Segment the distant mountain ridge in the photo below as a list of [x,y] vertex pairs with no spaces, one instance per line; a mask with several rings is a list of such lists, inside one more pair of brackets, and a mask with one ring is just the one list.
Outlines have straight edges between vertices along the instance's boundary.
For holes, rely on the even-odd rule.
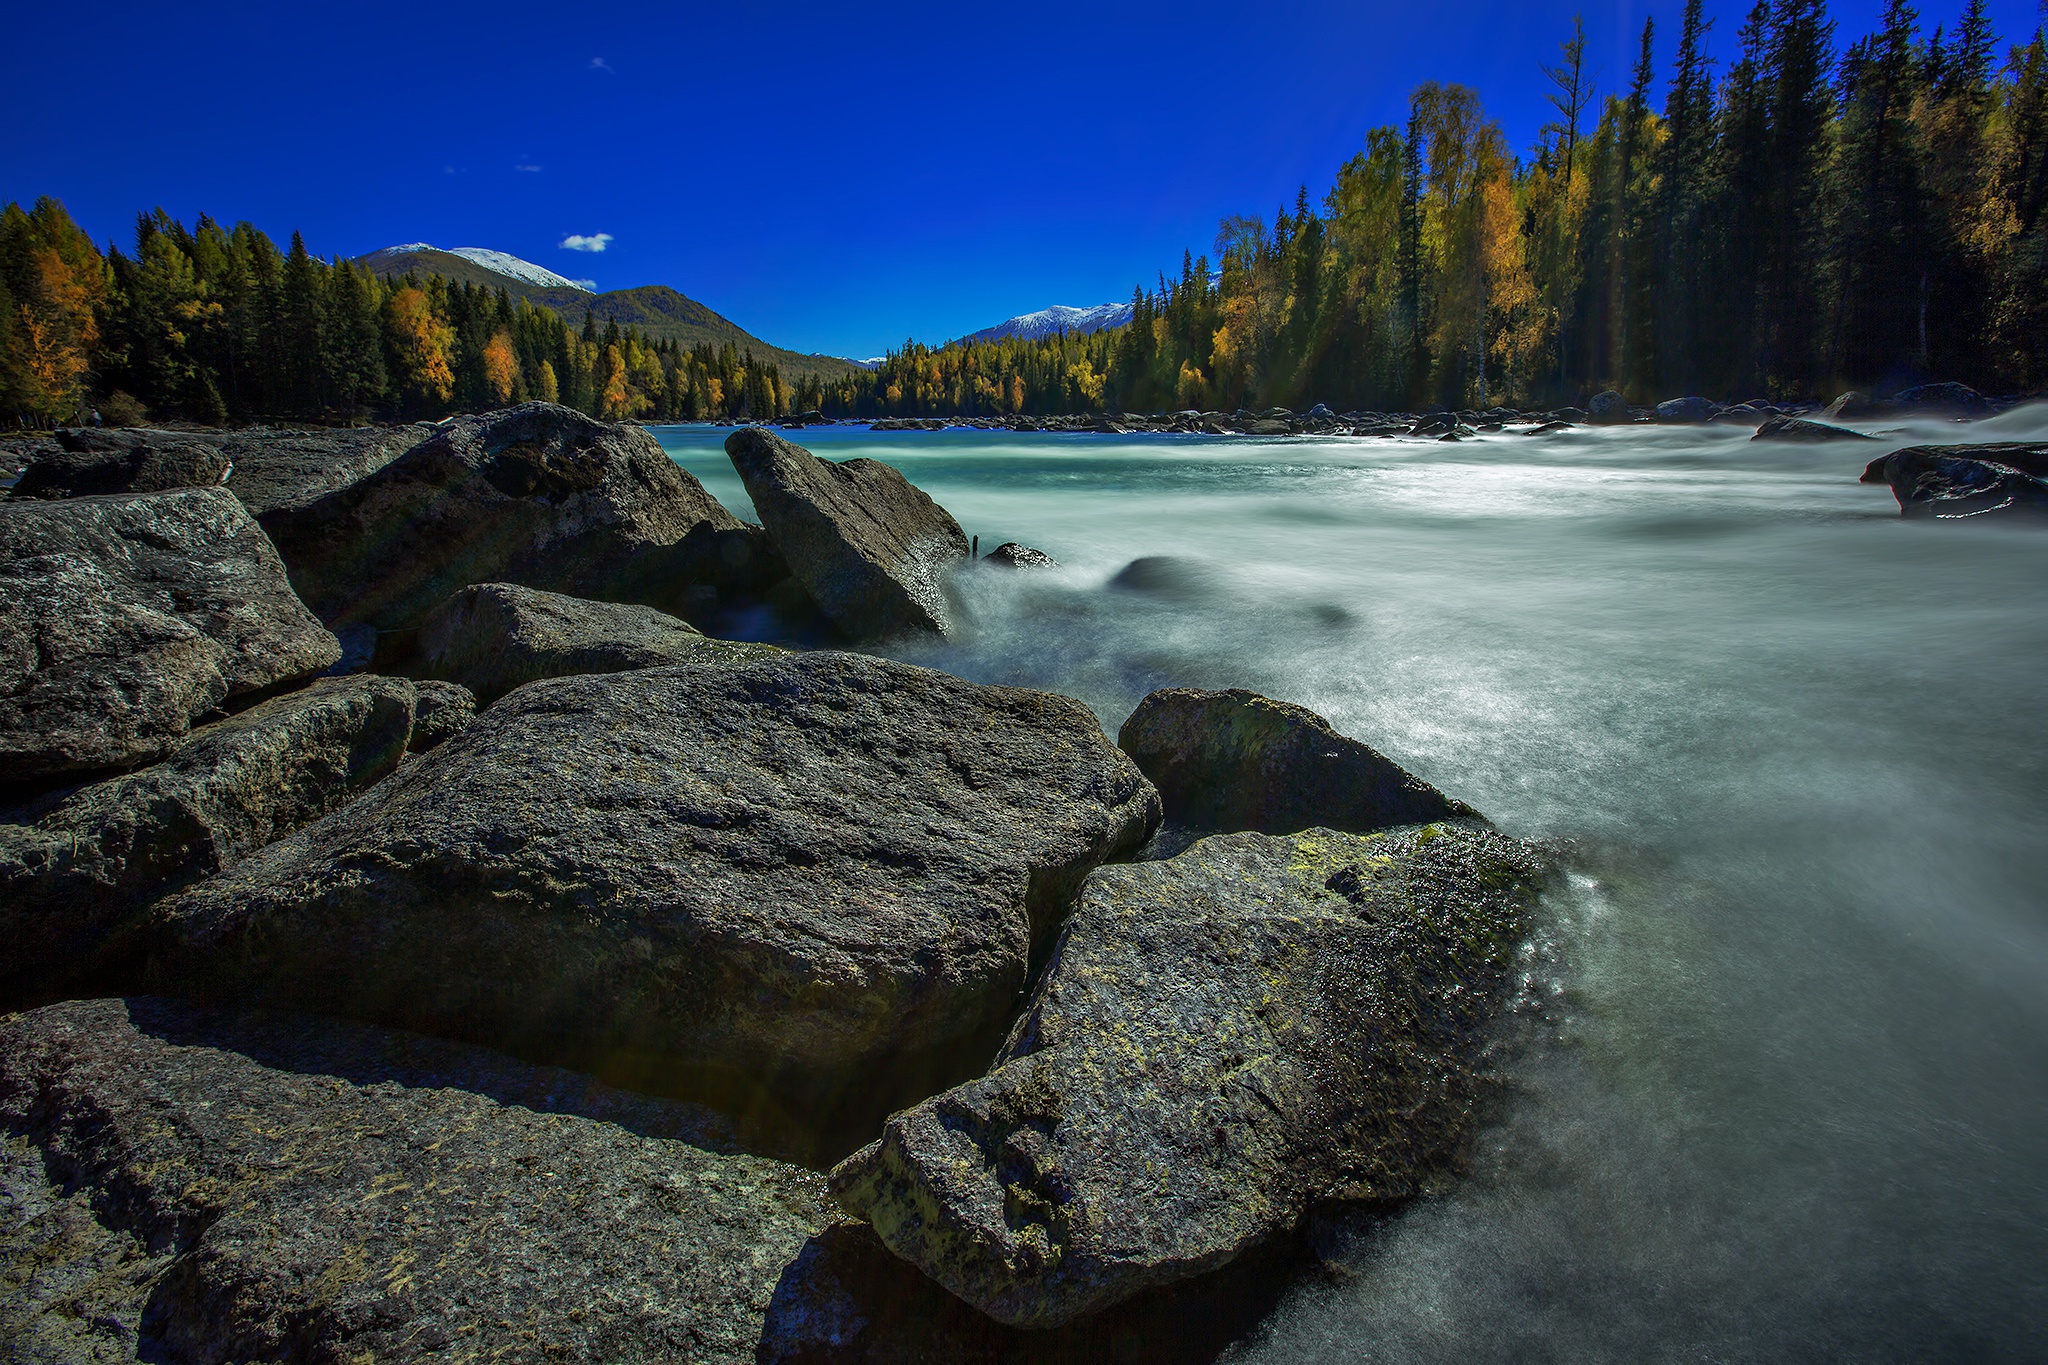
[[715,348],[729,343],[742,352],[751,349],[758,361],[774,362],[787,380],[810,375],[834,379],[864,367],[840,357],[798,353],[766,343],[703,304],[664,284],[595,293],[589,281],[575,281],[506,253],[476,246],[445,251],[425,243],[407,243],[367,253],[354,262],[386,278],[412,273],[435,274],[454,282],[507,291],[508,295],[550,309],[572,325],[580,325],[587,310],[600,325],[610,321],[640,330],[652,339],[674,340],[685,346],[708,344]]
[[1059,333],[1090,334],[1099,330],[1127,325],[1133,317],[1133,304],[1126,302],[1080,307],[1056,305],[1034,312],[1016,316],[994,326],[971,334],[962,340],[970,342],[984,342],[1016,337],[1034,340]]

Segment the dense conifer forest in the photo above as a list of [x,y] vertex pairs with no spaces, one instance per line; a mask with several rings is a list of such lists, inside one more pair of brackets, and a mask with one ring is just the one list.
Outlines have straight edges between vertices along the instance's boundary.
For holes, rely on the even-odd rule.
[[1577,31],[1543,71],[1557,115],[1525,158],[1514,155],[1473,89],[1429,82],[1414,91],[1406,126],[1373,129],[1318,204],[1305,189],[1270,220],[1234,216],[1221,224],[1212,250],[1135,295],[1132,325],[1091,335],[902,347],[873,372],[791,384],[748,352],[654,341],[586,314],[580,326],[500,292],[425,275],[391,279],[309,254],[297,233],[285,252],[248,224],[183,226],[159,210],[139,219],[132,253],[99,250],[53,200],[0,212],[0,412],[25,425],[65,421],[96,402],[112,417],[328,421],[431,417],[545,397],[603,416],[654,421],[763,418],[815,407],[834,415],[938,415],[1330,405],[1379,409],[1566,402],[1611,387],[1640,402],[1685,393],[1795,399],[1953,378],[1996,393],[2037,392],[2048,375],[2048,49],[2041,30],[2014,44],[1991,32],[1981,0],[1931,32],[1905,0],[1890,0],[1879,31],[1840,45],[1822,0],[1757,0],[1722,61],[1698,0],[1690,0],[1661,87],[1651,22],[1624,89],[1601,93]]

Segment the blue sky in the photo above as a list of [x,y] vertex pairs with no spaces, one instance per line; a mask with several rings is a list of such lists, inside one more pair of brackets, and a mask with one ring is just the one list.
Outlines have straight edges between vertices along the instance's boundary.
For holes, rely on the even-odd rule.
[[[939,341],[1048,304],[1114,300],[1210,243],[1221,215],[1274,212],[1305,182],[1317,197],[1369,127],[1403,120],[1408,92],[1423,79],[1471,83],[1521,151],[1546,117],[1539,69],[1582,11],[1602,90],[1624,84],[1644,15],[1657,19],[1660,100],[1683,0],[1495,5],[1466,0],[1277,5],[1066,3],[998,7],[953,1],[876,6],[591,5],[37,5],[10,17],[10,78],[0,86],[0,200],[55,194],[98,239],[129,243],[135,211],[161,204],[179,218],[249,219],[283,243],[297,227],[316,253],[352,255],[405,240],[502,249],[604,288],[668,282],[780,346],[863,357],[912,337]],[[2033,32],[2037,0],[1991,0],[2002,40]],[[1745,5],[1710,1],[1712,54],[1727,58]],[[1875,0],[1836,0],[1839,43],[1874,26]],[[564,240],[604,235],[602,251],[566,249]],[[1956,18],[1943,3],[1923,11],[1928,26]]]

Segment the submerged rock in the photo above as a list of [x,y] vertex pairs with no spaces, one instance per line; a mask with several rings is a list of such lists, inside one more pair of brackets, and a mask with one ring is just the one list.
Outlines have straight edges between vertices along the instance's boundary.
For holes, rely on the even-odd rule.
[[466,728],[474,718],[477,708],[476,697],[465,686],[443,680],[421,680],[416,683],[417,697],[412,728],[408,743],[409,751],[417,753],[429,751]]
[[166,1000],[72,1002],[0,1021],[0,1198],[10,1213],[0,1235],[0,1335],[20,1360],[385,1361],[432,1359],[753,1363],[779,1275],[833,1216],[818,1175],[730,1149],[721,1123],[691,1106],[622,1094],[570,1073],[522,1065],[487,1051],[322,1018],[212,1012]]
[[1847,441],[1870,441],[1878,438],[1844,428],[1800,418],[1784,416],[1771,416],[1763,422],[1752,437],[1752,441],[1796,443],[1817,443]]
[[1340,735],[1317,713],[1244,690],[1163,689],[1147,696],[1122,726],[1117,742],[1160,791],[1166,821],[1194,830],[1287,833],[1319,825],[1355,832],[1477,814],[1360,742]]
[[1039,550],[1014,542],[1007,542],[997,547],[980,561],[991,566],[1015,569],[1037,569],[1058,567],[1058,562],[1051,556]]
[[833,1193],[894,1251],[998,1322],[1053,1327],[1157,1286],[1212,1271],[1294,1226],[1317,1201],[1409,1198],[1454,1165],[1483,1089],[1482,1046],[1547,868],[1530,847],[1488,831],[1434,824],[1363,837],[1316,829],[1281,838],[1249,833],[1207,838],[1171,861],[1103,867],[1091,876],[1035,996],[987,1075],[891,1117],[881,1137],[832,1172]]
[[742,659],[780,652],[769,646],[711,639],[680,619],[641,605],[594,602],[509,584],[474,584],[453,595],[427,618],[419,631],[419,668],[430,675],[462,682],[485,706],[524,683],[544,678],[625,671],[696,659]]
[[26,468],[12,490],[15,496],[44,499],[78,496],[155,492],[220,484],[229,472],[229,459],[215,443],[188,434],[139,429],[83,429],[58,431],[59,450],[42,455]]
[[2048,445],[1982,444],[1910,447],[1872,461],[1861,476],[1861,483],[1890,485],[1903,516],[1929,516],[1945,519],[2007,511],[2048,511]]
[[731,433],[724,445],[774,546],[811,599],[851,638],[862,639],[912,632],[952,633],[956,620],[943,583],[947,574],[969,555],[969,541],[952,516],[891,466],[867,458],[831,463],[763,428],[747,427]]
[[141,911],[155,899],[223,870],[280,837],[341,806],[397,767],[413,727],[414,687],[405,680],[357,675],[323,680],[196,731],[166,761],[10,813],[15,823],[0,823],[0,939],[10,946],[0,958],[0,1011],[59,998],[103,977],[120,979],[137,971]]
[[451,421],[374,472],[312,501],[273,509],[264,520],[304,601],[332,625],[367,624],[386,631],[414,628],[436,606],[471,583],[510,581],[584,597],[665,604],[685,597],[690,584],[728,581],[753,573],[757,533],[745,528],[670,459],[642,427],[601,422],[554,404],[532,403]]
[[0,783],[147,762],[173,750],[194,720],[224,700],[320,673],[340,657],[340,644],[295,597],[275,549],[243,507],[227,490],[215,489],[0,504]]
[[1705,397],[1689,396],[1665,401],[1656,405],[1655,416],[1658,423],[1671,424],[1696,424],[1710,422],[1721,410],[1720,405]]
[[1141,844],[1158,822],[1158,796],[1081,703],[1048,693],[971,684],[945,674],[858,655],[815,653],[533,682],[480,714],[467,730],[373,789],[364,799],[169,904],[169,943],[152,979],[170,991],[327,1011],[487,1043],[528,1055],[644,1071],[649,1083],[691,1090],[731,1077],[858,1078],[849,1102],[885,1097],[890,1057],[982,1048],[1020,998],[1033,945],[1049,939],[1088,870]]
[[1921,385],[1906,389],[1895,395],[1892,401],[1898,406],[1932,414],[1975,417],[1988,415],[1997,410],[1998,405],[1966,385],[1954,381]]

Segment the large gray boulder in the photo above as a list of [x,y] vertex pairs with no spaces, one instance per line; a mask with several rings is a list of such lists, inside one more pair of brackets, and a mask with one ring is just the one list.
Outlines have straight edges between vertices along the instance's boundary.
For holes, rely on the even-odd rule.
[[1356,832],[1477,814],[1359,741],[1338,734],[1323,717],[1307,709],[1241,689],[1214,692],[1176,687],[1147,695],[1121,728],[1117,742],[1160,791],[1166,821],[1196,831],[1290,833],[1316,825]]
[[429,615],[420,629],[418,668],[429,675],[462,682],[484,706],[526,682],[552,677],[618,672],[692,660],[759,658],[779,652],[773,646],[709,639],[683,620],[642,605],[595,602],[508,584],[490,583],[465,587]]
[[1859,481],[1865,484],[1888,484],[1904,516],[1949,519],[1999,512],[2048,513],[2048,446],[2010,443],[1909,447],[1870,462]]
[[1618,391],[1608,390],[1595,395],[1589,400],[1587,420],[1595,424],[1624,424],[1631,421],[1631,414],[1625,399]]
[[298,509],[370,475],[433,434],[435,427],[424,424],[305,431],[253,429],[224,434],[217,439],[233,466],[227,484],[266,528],[277,513]]
[[970,543],[952,516],[892,467],[867,458],[831,463],[765,429],[751,427],[734,431],[724,443],[768,534],[794,576],[838,628],[857,640],[913,632],[952,633],[955,613],[945,591],[945,578],[969,553]]
[[1657,403],[1655,410],[1656,422],[1667,424],[1698,424],[1712,421],[1721,412],[1721,406],[1709,399],[1698,396],[1688,396]]
[[278,507],[264,517],[302,598],[331,626],[364,625],[387,631],[415,628],[433,608],[472,582],[508,581],[589,598],[668,604],[682,601],[695,583],[735,582],[754,571],[760,533],[745,528],[670,459],[643,427],[597,421],[567,408],[533,402],[491,413],[454,419],[373,473],[303,505]]
[[1849,429],[1807,419],[1780,415],[1775,415],[1763,420],[1752,437],[1752,441],[1811,444],[1850,441],[1870,441],[1878,438]]
[[229,471],[229,459],[215,442],[188,434],[140,429],[77,429],[57,432],[58,450],[41,456],[26,468],[12,491],[18,497],[49,498],[163,491],[179,488],[211,486],[223,482]]
[[95,981],[135,970],[144,908],[157,898],[232,866],[256,850],[349,801],[398,766],[413,726],[414,686],[401,679],[359,675],[323,680],[197,730],[164,762],[0,814],[0,937],[10,948],[0,959],[0,1011],[75,994]]
[[223,488],[164,493],[0,503],[0,782],[136,764],[168,754],[184,737],[194,719],[224,700],[318,674],[340,658],[340,644],[295,597],[275,548],[240,503]]
[[692,1106],[618,1093],[575,1074],[519,1064],[487,1051],[322,1018],[218,1013],[167,1001],[111,999],[61,1004],[0,1022],[0,1332],[12,1361],[379,1361],[754,1362],[778,1278],[832,1215],[819,1175],[731,1149],[721,1122]]
[[1170,861],[1104,867],[1091,876],[1042,981],[989,1074],[892,1116],[880,1137],[832,1172],[833,1193],[894,1251],[995,1320],[1019,1326],[1054,1327],[1153,1287],[1209,1272],[1290,1229],[1319,1201],[1407,1199],[1453,1171],[1484,1087],[1483,1038],[1510,989],[1512,963],[1547,868],[1532,848],[1486,830],[1433,824],[1363,837],[1316,829],[1281,838],[1245,833],[1210,837]]
[[985,1049],[1022,996],[1032,947],[1049,939],[1090,868],[1141,845],[1158,820],[1158,796],[1078,701],[1048,693],[972,684],[931,670],[855,655],[815,652],[736,662],[721,660],[527,684],[351,806],[168,903],[168,941],[151,980],[171,992],[308,1008],[485,1042],[528,1055],[644,1069],[648,1082],[693,1089],[734,1077],[859,1077],[858,1091],[882,1093],[885,1060],[961,1047]]
[[1961,417],[1980,417],[1990,415],[1998,410],[1997,404],[1966,385],[1953,381],[1919,385],[1901,391],[1892,398],[1893,405],[1922,414]]

